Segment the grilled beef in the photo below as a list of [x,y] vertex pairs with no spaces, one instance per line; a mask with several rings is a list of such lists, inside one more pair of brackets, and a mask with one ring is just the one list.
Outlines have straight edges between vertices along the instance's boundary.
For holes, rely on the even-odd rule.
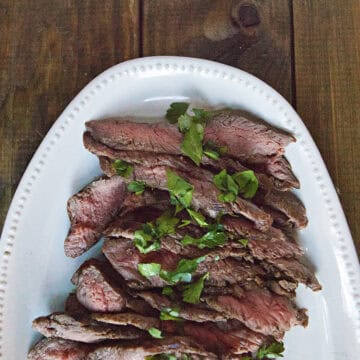
[[[204,142],[212,142],[220,146],[226,146],[228,156],[251,163],[262,163],[269,157],[283,154],[285,146],[296,140],[292,136],[272,127],[254,116],[241,110],[217,112],[205,128]],[[86,128],[97,141],[119,150],[132,150],[161,153],[176,155],[181,154],[180,145],[183,137],[175,125],[170,125],[164,122],[152,123],[140,123],[121,118],[111,118],[98,121],[90,121],[86,123]]]
[[68,212],[71,223],[71,227],[68,235],[65,240],[64,247],[66,256],[73,257],[79,256],[95,244],[101,236],[102,232],[113,218],[117,214],[121,207],[126,195],[126,185],[121,177],[113,177],[109,179],[102,179],[94,181],[82,190],[70,198],[68,202]]
[[251,352],[255,352],[262,346],[271,341],[270,338],[262,334],[254,332],[235,320],[228,320],[227,322],[211,323],[203,323],[185,322],[184,327],[184,332],[185,334],[199,343],[204,344],[207,350],[211,351],[217,354],[222,358],[228,356],[239,354],[243,354]]
[[136,343],[132,344],[115,344],[99,346],[97,349],[89,354],[86,359],[91,360],[143,360],[152,355],[163,354],[172,354],[179,357],[182,355],[190,355],[192,359],[196,359],[197,357],[209,360],[215,360],[218,358],[215,354],[208,352],[201,346],[191,339],[184,337],[177,336],[175,337],[168,337],[167,339],[146,341],[140,344]]
[[27,360],[85,360],[87,355],[94,349],[94,345],[80,343],[62,339],[58,338],[43,338],[31,349],[27,356]]
[[244,290],[242,294],[238,292],[237,296],[224,295],[214,296],[206,298],[207,304],[212,308],[230,318],[239,320],[250,329],[254,331],[259,332],[265,335],[271,335],[278,339],[282,338],[285,331],[287,331],[293,326],[299,324],[305,326],[307,325],[307,317],[304,310],[300,310],[295,307],[288,298],[274,294],[267,290],[258,288]]
[[66,313],[72,316],[76,317],[85,315],[89,313],[88,309],[83,306],[79,301],[77,297],[76,293],[70,293],[66,300],[65,305],[65,313]]
[[90,311],[97,312],[119,312],[125,307],[126,303],[125,295],[123,291],[110,275],[106,273],[105,264],[96,259],[92,259],[85,262],[75,273],[72,278],[72,283],[77,286],[76,293],[79,302]]
[[[215,218],[221,213],[228,214],[240,214],[254,222],[257,228],[265,231],[269,228],[273,220],[271,216],[246,199],[238,197],[234,203],[225,203],[218,200],[219,191],[212,182],[206,180],[202,181],[192,177],[188,174],[174,169],[170,169],[183,178],[194,186],[194,190],[192,200],[192,207],[196,210],[201,210],[210,217]],[[161,166],[149,168],[136,165],[135,164],[132,175],[132,180],[143,181],[150,187],[162,190],[167,190],[167,182],[166,167]],[[112,165],[107,158],[100,158],[100,164],[104,172],[109,176],[113,175]]]
[[178,309],[179,318],[196,322],[206,322],[208,321],[213,322],[224,321],[228,318],[222,314],[207,307],[200,305],[182,304],[163,295],[161,295],[155,291],[139,291],[135,293],[144,300],[151,306],[159,311],[169,308],[174,309]]
[[139,338],[143,335],[142,332],[132,327],[124,327],[106,326],[91,320],[87,317],[76,319],[67,314],[61,313],[54,313],[46,317],[39,317],[33,321],[33,328],[42,334],[47,337],[57,337],[69,340],[77,341],[85,343],[93,343],[108,339],[134,339]]
[[[84,145],[87,150],[99,157],[105,157],[111,160],[121,159],[130,163],[141,165],[146,167],[161,166],[165,166],[172,167],[185,172],[191,173],[194,177],[202,179],[203,172],[197,167],[193,163],[190,159],[181,155],[162,154],[150,152],[127,150],[116,150],[94,139],[90,132],[85,132],[83,138]],[[222,157],[217,160],[213,160],[207,157],[203,157],[202,162],[203,168],[211,169],[214,172],[218,172],[225,168],[231,173],[234,172],[249,170],[249,168],[243,165],[240,161],[226,157]],[[260,187],[269,190],[276,189],[282,191],[290,190],[292,186],[289,182],[283,181],[263,173],[259,172],[255,174],[258,179]]]
[[148,330],[153,327],[160,328],[160,321],[158,318],[154,317],[145,316],[134,313],[95,313],[97,314],[92,314],[92,318],[96,321],[109,324],[126,326],[127,325],[131,325],[142,330]]

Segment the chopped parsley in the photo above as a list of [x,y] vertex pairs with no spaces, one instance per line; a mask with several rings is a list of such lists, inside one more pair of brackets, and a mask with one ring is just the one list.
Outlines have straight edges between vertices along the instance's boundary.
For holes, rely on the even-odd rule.
[[162,333],[161,330],[158,329],[154,327],[152,327],[148,329],[148,333],[154,338],[159,339],[163,339]]
[[131,176],[133,170],[133,166],[125,161],[118,159],[119,160],[115,160],[112,164],[112,166],[116,172],[117,175],[122,176],[126,178],[130,177],[130,174]]
[[178,122],[178,118],[182,115],[183,115],[187,112],[189,105],[188,103],[182,102],[176,102],[171,104],[170,103],[170,107],[167,111],[166,114],[166,118],[170,123],[174,123],[173,124]]
[[169,320],[174,321],[182,321],[182,320],[179,315],[179,309],[177,308],[163,308],[161,312],[160,313],[160,320],[165,320],[165,321]]
[[215,185],[221,192],[218,198],[220,201],[227,202],[234,202],[239,194],[246,198],[252,198],[256,194],[258,187],[258,180],[253,171],[251,170],[247,170],[242,172],[238,172],[230,176],[225,169],[214,176],[213,181]]
[[206,273],[195,282],[184,286],[184,290],[182,294],[182,297],[183,301],[188,303],[195,304],[199,303],[201,294],[204,287],[204,283],[209,277],[209,273]]
[[209,225],[208,229],[209,231],[199,238],[194,238],[189,235],[184,236],[181,242],[184,246],[188,245],[192,245],[196,246],[201,249],[208,248],[212,248],[223,245],[225,244],[228,238],[226,233],[222,224],[217,223]]
[[137,194],[135,195],[140,195],[144,192],[146,187],[146,183],[143,181],[133,181],[129,183],[127,187],[128,191]]
[[264,359],[274,359],[278,357],[283,357],[284,348],[284,344],[282,342],[278,342],[274,341],[270,345],[264,346],[259,349],[257,353],[257,358],[261,360]]
[[249,240],[244,238],[238,240],[240,244],[241,244],[245,247],[247,247]]

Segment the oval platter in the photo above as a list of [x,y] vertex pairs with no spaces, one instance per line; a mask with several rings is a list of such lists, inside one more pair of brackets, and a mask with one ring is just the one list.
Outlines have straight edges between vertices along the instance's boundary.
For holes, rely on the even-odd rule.
[[83,148],[82,137],[85,121],[119,115],[146,117],[163,116],[169,104],[174,101],[187,101],[197,105],[222,106],[247,109],[274,125],[287,130],[296,136],[297,142],[288,146],[286,153],[301,184],[301,189],[296,192],[306,206],[309,219],[307,228],[299,232],[299,241],[305,249],[307,257],[316,268],[316,273],[323,286],[323,291],[315,293],[301,286],[298,291],[298,304],[308,309],[309,325],[306,329],[298,327],[290,331],[285,338],[285,360],[349,360],[360,359],[360,280],[359,265],[351,236],[342,208],[327,170],[316,146],[304,124],[289,103],[272,88],[250,74],[235,68],[206,60],[178,57],[149,57],[125,62],[108,69],[88,84],[75,98],[56,121],[36,152],[21,180],[9,210],[1,237],[0,306],[0,359],[25,359],[29,348],[39,337],[31,328],[31,321],[36,317],[61,309],[67,293],[72,290],[70,276],[84,260],[99,252],[99,246],[77,259],[66,258],[63,249],[63,242],[69,227],[66,206],[68,198],[101,173],[97,159]]

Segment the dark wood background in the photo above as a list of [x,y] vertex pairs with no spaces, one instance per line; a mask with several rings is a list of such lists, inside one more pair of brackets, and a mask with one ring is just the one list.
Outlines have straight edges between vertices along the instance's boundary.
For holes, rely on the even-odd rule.
[[312,134],[324,158],[339,194],[347,216],[358,252],[360,252],[360,23],[360,0],[116,0],[0,0],[0,200],[0,223],[1,227],[13,194],[26,166],[40,142],[58,116],[70,101],[88,82],[105,69],[124,60],[147,55],[180,55],[207,58],[238,67],[259,77],[275,88],[293,104]]

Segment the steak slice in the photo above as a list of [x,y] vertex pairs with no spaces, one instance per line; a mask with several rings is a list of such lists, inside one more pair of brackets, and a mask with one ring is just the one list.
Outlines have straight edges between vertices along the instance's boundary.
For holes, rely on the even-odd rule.
[[85,360],[87,355],[94,349],[94,345],[80,343],[62,339],[58,338],[42,338],[29,352],[26,360]]
[[38,331],[43,335],[47,337],[57,337],[69,340],[77,341],[85,343],[94,343],[109,339],[135,339],[140,338],[143,334],[142,332],[132,327],[124,327],[106,326],[92,321],[87,317],[77,320],[68,314],[60,313],[54,313],[46,317],[39,317],[33,321],[33,328]]
[[[294,141],[294,137],[273,127],[251,114],[241,110],[224,111],[216,112],[206,127],[204,137],[205,142],[212,142],[220,146],[226,146],[228,156],[249,162],[259,162],[271,156],[283,154],[285,146]],[[150,124],[135,122],[125,118],[111,118],[86,122],[86,128],[96,140],[118,150],[133,150],[177,155],[181,154],[180,146],[182,141],[182,135],[178,130],[177,126],[168,124],[164,121]]]
[[[199,179],[203,178],[203,171],[198,167],[188,158],[182,155],[175,155],[129,150],[116,150],[94,139],[90,132],[85,132],[83,136],[83,141],[85,148],[98,157],[105,157],[112,160],[121,159],[127,162],[147,167],[162,166],[172,167],[185,172],[190,173],[195,177]],[[202,160],[203,167],[211,169],[214,173],[226,169],[231,172],[245,171],[250,169],[239,161],[228,157],[222,157],[218,160],[214,160],[204,156]],[[293,187],[288,183],[262,173],[256,173],[261,188],[269,190],[276,189],[282,191],[290,190]]]
[[228,320],[227,322],[211,323],[204,323],[200,324],[192,322],[185,322],[184,327],[184,331],[185,335],[204,345],[206,349],[217,354],[222,357],[238,354],[245,354],[251,352],[255,352],[262,346],[270,342],[270,338],[262,334],[254,332],[235,320]]
[[293,227],[301,229],[307,226],[308,220],[306,216],[306,210],[301,202],[294,194],[290,192],[276,191],[270,191],[266,192],[261,190],[256,193],[254,200],[256,204],[260,205],[266,205],[276,211],[280,211],[285,215],[287,219],[287,223],[291,224]]
[[282,277],[284,274],[291,279],[292,279],[305,285],[310,288],[314,291],[318,291],[322,289],[322,287],[315,275],[313,271],[308,267],[297,259],[289,259],[281,258],[283,259],[269,260],[262,265],[267,267],[271,273],[277,275],[275,270],[280,270],[280,274],[278,276]]
[[[218,200],[219,191],[212,182],[204,180],[202,181],[192,177],[188,174],[174,169],[170,169],[183,178],[194,186],[194,190],[192,200],[192,207],[196,210],[202,209],[205,214],[212,218],[216,218],[220,214],[240,214],[252,221],[258,229],[265,231],[270,227],[273,220],[271,216],[251,202],[238,196],[234,203],[225,203]],[[134,165],[132,176],[134,180],[143,181],[150,187],[162,190],[167,190],[167,179],[166,172],[167,168],[162,166],[148,168],[136,165]],[[100,157],[100,163],[101,167],[106,174],[110,176],[114,175],[111,163],[108,158]]]
[[298,257],[303,255],[303,251],[293,240],[289,238],[279,229],[272,227],[271,226],[267,232],[262,232],[255,228],[251,222],[243,218],[239,217],[224,216],[221,221],[227,231],[232,234],[233,237],[243,237],[249,240],[248,246],[252,255],[256,258],[261,260],[268,259],[272,259]]
[[66,313],[72,316],[76,317],[85,315],[89,313],[88,309],[83,306],[78,300],[76,294],[77,293],[70,293],[66,300],[65,305],[65,313]]
[[169,299],[169,298],[154,291],[139,291],[135,294],[140,297],[156,310],[161,311],[169,308],[173,309],[177,309],[179,314],[179,318],[196,322],[213,322],[224,321],[228,318],[226,316],[205,306],[180,303],[174,300]]
[[190,355],[192,359],[199,359],[201,358],[209,360],[214,360],[218,359],[216,355],[207,351],[200,345],[191,339],[185,337],[176,336],[170,337],[160,340],[155,340],[155,339],[144,342],[140,344],[136,343],[130,344],[116,344],[99,346],[99,347],[88,355],[86,359],[91,360],[142,360],[146,359],[152,355],[165,354],[171,354],[180,357],[183,355]]
[[[142,289],[165,286],[167,282],[158,276],[154,276],[148,279],[144,278],[138,271],[138,265],[141,263],[159,263],[162,269],[169,270],[174,270],[177,264],[182,257],[170,251],[162,250],[146,254],[142,254],[136,249],[131,240],[125,239],[105,239],[103,247],[103,251],[115,270],[119,272],[128,283],[128,286],[134,289]],[[266,273],[259,265],[248,263],[244,260],[239,261],[229,258],[214,260],[217,254],[222,252],[220,247],[218,250],[210,253],[210,258],[206,257],[205,261],[199,264],[193,275],[196,278],[208,272],[209,276],[208,283],[212,285],[221,286],[228,284],[236,284],[245,283],[250,280],[262,284],[262,279]]]
[[92,318],[98,322],[116,325],[123,325],[121,326],[131,325],[142,330],[148,330],[153,327],[160,328],[161,324],[159,318],[153,317],[145,316],[133,313],[98,313],[96,314],[92,314]]
[[301,325],[306,326],[308,319],[306,315],[305,310],[296,308],[292,302],[286,297],[277,295],[267,290],[258,288],[244,290],[242,294],[238,293],[236,297],[229,295],[221,295],[206,298],[207,304],[215,310],[224,314],[229,318],[236,319],[243,323],[247,327],[252,330],[263,334],[273,336],[277,339],[281,339],[284,333],[290,329],[293,325]]
[[73,284],[77,286],[76,292],[77,298],[82,305],[90,311],[95,312],[119,312],[126,306],[126,298],[124,292],[115,281],[111,278],[110,274],[106,273],[105,264],[97,259],[92,259],[87,261],[76,271],[71,280]]
[[71,226],[68,236],[65,240],[64,247],[66,256],[73,257],[79,256],[89,249],[98,241],[102,234],[102,232],[118,212],[120,209],[127,193],[125,183],[121,177],[113,177],[109,179],[101,179],[94,181],[87,186],[68,200],[67,208]]

